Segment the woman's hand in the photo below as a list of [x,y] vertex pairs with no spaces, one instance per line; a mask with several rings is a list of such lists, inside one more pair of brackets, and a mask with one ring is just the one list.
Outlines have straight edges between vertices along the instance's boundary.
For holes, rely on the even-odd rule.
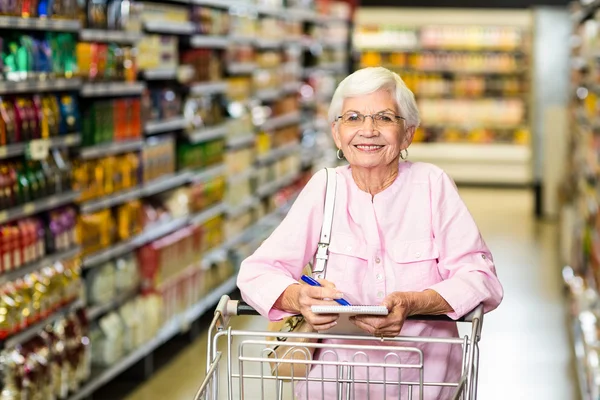
[[411,293],[395,292],[385,298],[382,305],[388,308],[388,316],[379,316],[359,315],[351,318],[351,321],[358,327],[364,331],[377,337],[394,337],[399,336],[401,330],[406,319],[411,314],[410,301]]
[[338,304],[331,299],[339,299],[343,298],[343,294],[338,291],[333,283],[325,280],[317,280],[323,287],[315,287],[303,284],[290,285],[275,304],[276,307],[289,312],[298,312],[302,314],[307,322],[316,330],[326,330],[336,325],[339,315],[337,314],[314,314],[310,308],[314,305],[324,305],[333,306]]

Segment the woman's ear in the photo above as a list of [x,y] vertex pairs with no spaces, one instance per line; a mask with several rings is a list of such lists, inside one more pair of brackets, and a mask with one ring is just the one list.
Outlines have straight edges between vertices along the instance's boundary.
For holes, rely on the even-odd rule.
[[416,127],[412,126],[405,129],[403,144],[407,147],[403,147],[403,148],[407,148],[411,145],[414,138],[414,136],[416,132]]
[[342,143],[339,135],[339,131],[336,122],[332,122],[331,127],[331,131],[332,137],[338,149],[341,149]]

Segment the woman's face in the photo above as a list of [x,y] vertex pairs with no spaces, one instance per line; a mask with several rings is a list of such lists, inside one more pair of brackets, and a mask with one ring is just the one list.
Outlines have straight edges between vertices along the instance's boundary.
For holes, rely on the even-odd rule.
[[[415,127],[407,127],[404,119],[396,119],[395,116],[401,116],[400,112],[392,95],[386,90],[381,90],[364,96],[347,98],[344,102],[341,115],[349,115],[352,122],[344,123],[341,119],[332,125],[333,138],[338,148],[342,150],[350,165],[355,167],[374,168],[390,165],[392,163],[397,163],[400,156],[400,151],[406,149],[410,144],[414,135]],[[356,124],[356,114],[368,115],[379,114],[384,116],[380,121],[376,121],[372,118],[366,117],[363,123]],[[394,117],[391,124],[385,116]]]

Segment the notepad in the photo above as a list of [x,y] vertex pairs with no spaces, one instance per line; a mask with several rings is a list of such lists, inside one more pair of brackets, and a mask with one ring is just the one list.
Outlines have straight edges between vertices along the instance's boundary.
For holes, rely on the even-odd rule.
[[365,305],[345,306],[320,306],[316,305],[311,307],[312,312],[316,314],[339,314],[362,315],[373,315],[384,316],[388,315],[388,309],[384,306],[369,306]]

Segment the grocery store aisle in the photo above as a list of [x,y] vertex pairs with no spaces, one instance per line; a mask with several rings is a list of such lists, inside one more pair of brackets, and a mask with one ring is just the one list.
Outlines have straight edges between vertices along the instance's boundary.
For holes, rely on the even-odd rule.
[[[560,267],[557,263],[556,228],[554,224],[536,222],[531,215],[533,197],[529,192],[517,190],[462,189],[461,192],[494,255],[499,274],[505,288],[505,299],[500,308],[486,317],[483,334],[479,399],[486,400],[526,399],[560,400],[577,399],[576,382],[571,362],[571,353],[565,320],[565,307],[561,292]],[[203,376],[206,336],[202,336],[145,384],[129,395],[126,400],[190,400]],[[240,318],[235,325],[244,329],[261,329],[265,323],[255,318]],[[259,398],[248,393],[246,399]]]

